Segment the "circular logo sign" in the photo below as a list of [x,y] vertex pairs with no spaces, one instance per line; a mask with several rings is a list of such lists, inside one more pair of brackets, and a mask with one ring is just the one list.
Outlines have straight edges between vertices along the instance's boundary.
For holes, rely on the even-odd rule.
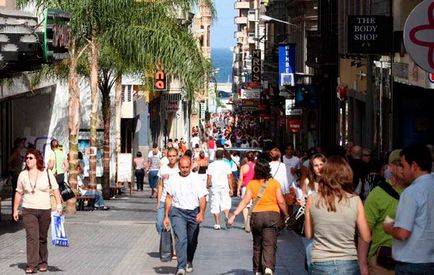
[[428,73],[428,78],[431,83],[434,83],[434,73]]
[[407,51],[416,64],[424,70],[428,72],[434,71],[434,0],[425,0],[415,7],[408,17],[404,27],[404,44]]

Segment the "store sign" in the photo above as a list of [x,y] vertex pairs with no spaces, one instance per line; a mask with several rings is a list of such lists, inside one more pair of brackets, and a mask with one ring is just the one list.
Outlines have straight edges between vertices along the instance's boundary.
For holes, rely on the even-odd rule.
[[404,44],[407,51],[417,65],[427,72],[433,72],[434,70],[434,0],[425,0],[415,7],[413,11],[409,15],[405,23],[403,37],[404,35]]
[[252,62],[252,81],[255,82],[260,82],[261,80],[261,50],[259,49],[255,49],[254,51],[253,49]]
[[166,73],[162,70],[157,70],[155,73],[155,79],[154,86],[155,90],[160,91],[165,91],[167,90],[167,86]]
[[166,111],[169,113],[173,113],[178,111],[179,109],[179,101],[168,101],[166,107]]
[[358,16],[350,15],[348,18],[348,32],[347,36],[348,42],[348,53],[361,54],[372,54],[389,53],[392,48],[392,37],[393,31],[392,27],[393,22],[392,17],[386,16]]
[[240,98],[243,99],[260,99],[260,94],[261,90],[259,89],[241,89],[241,94]]
[[296,73],[295,64],[295,44],[279,44],[278,48],[279,66],[279,74],[278,85],[280,90],[285,86],[295,86],[295,71]]
[[429,81],[432,83],[434,83],[434,73],[429,73],[428,76]]
[[54,9],[46,9],[44,13],[44,29],[43,52],[43,57],[45,62],[50,63],[61,60],[69,58],[69,53],[70,35],[71,29],[69,24],[70,20],[70,15],[67,13],[60,10]]

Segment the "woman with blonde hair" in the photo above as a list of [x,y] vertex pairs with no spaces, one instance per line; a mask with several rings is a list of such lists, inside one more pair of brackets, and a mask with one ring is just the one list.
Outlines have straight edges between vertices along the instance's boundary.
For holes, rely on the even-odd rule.
[[337,156],[332,156],[327,161],[322,170],[322,174],[319,183],[318,193],[313,193],[308,197],[305,212],[305,236],[309,239],[313,239],[313,245],[311,253],[312,261],[309,268],[309,274],[367,274],[367,265],[363,262],[358,263],[358,255],[354,238],[357,227],[359,236],[359,242],[370,242],[371,237],[362,202],[360,198],[353,193],[353,173],[349,165],[344,158]]

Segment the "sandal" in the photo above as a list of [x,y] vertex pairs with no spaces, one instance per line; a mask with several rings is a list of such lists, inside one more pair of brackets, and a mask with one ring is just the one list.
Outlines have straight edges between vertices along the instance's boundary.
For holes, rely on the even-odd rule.
[[48,267],[44,265],[40,265],[42,266],[39,266],[39,272],[47,272]]
[[26,267],[25,272],[25,274],[31,274],[36,273],[35,269],[31,267]]

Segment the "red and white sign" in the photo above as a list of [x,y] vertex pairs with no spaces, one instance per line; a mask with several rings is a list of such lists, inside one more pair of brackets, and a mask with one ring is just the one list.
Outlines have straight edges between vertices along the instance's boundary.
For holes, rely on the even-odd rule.
[[299,133],[301,129],[301,119],[297,118],[293,118],[295,119],[290,119],[288,122],[289,127],[291,132],[294,133]]
[[407,51],[416,64],[424,70],[428,72],[434,71],[434,0],[425,0],[415,7],[413,11],[409,14],[404,27],[404,44]]
[[428,73],[428,78],[430,82],[434,84],[434,73]]

